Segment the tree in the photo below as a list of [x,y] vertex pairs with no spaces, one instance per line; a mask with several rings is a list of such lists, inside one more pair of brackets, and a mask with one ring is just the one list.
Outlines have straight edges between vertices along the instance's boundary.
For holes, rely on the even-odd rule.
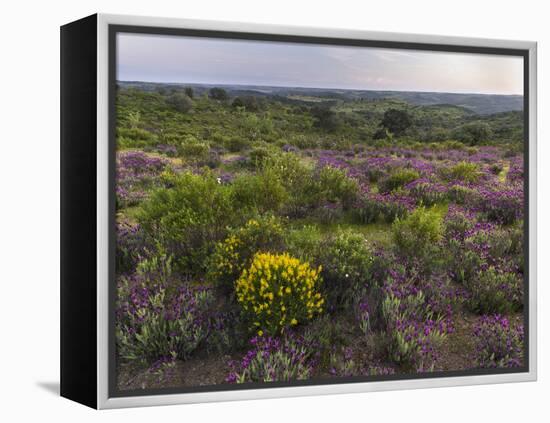
[[340,127],[341,121],[337,114],[329,107],[325,106],[316,106],[311,109],[311,113],[315,120],[315,126],[330,132],[334,131]]
[[453,133],[453,137],[460,141],[475,145],[490,139],[492,135],[491,129],[487,123],[481,122],[472,122],[463,125],[457,128]]
[[186,94],[177,92],[172,94],[166,99],[166,103],[179,112],[186,113],[191,110],[193,106],[193,102]]
[[225,89],[216,87],[209,90],[209,96],[211,99],[223,101],[227,100],[229,98],[227,93]]
[[258,111],[260,108],[260,104],[256,98],[257,97],[251,96],[245,96],[241,97],[237,97],[233,100],[232,105],[232,106],[236,108],[241,107],[246,109],[247,111],[254,112]]
[[186,87],[184,90],[185,94],[190,98],[194,98],[194,91],[192,87]]
[[402,110],[390,108],[384,113],[383,118],[380,124],[381,126],[389,131],[394,135],[399,136],[403,135],[408,128],[412,126],[412,119],[408,112]]

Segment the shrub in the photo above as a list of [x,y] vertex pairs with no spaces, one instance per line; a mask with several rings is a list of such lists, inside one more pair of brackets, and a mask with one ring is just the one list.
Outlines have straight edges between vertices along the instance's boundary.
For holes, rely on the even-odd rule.
[[414,201],[407,197],[401,196],[394,194],[372,194],[361,197],[356,203],[353,209],[352,217],[359,222],[364,224],[373,223],[381,220],[387,223],[392,223],[397,219],[402,219],[406,217],[412,204],[414,206]]
[[403,168],[399,168],[393,172],[388,176],[379,181],[378,186],[379,192],[384,193],[390,192],[402,187],[420,177],[419,173],[416,170]]
[[399,219],[394,222],[392,228],[393,239],[398,253],[404,257],[425,258],[427,254],[433,251],[435,245],[441,240],[443,228],[441,216],[433,210],[427,209],[423,207],[419,207],[404,219]]
[[249,142],[245,138],[237,137],[232,137],[225,140],[224,141],[224,147],[231,152],[235,153],[243,150],[249,147]]
[[209,157],[210,148],[208,144],[198,140],[192,136],[188,136],[178,147],[178,152],[181,157],[185,162],[190,164],[201,165],[208,161]]
[[283,339],[268,337],[255,337],[250,341],[253,348],[247,352],[240,362],[230,363],[233,369],[225,380],[230,383],[261,382],[286,381],[308,379],[312,376],[314,362],[311,350],[302,339],[294,336],[287,336]]
[[362,235],[345,231],[330,238],[321,245],[319,261],[323,269],[322,274],[324,282],[323,288],[329,309],[333,311],[355,305],[368,285],[369,281],[369,272],[373,257],[373,252]]
[[460,239],[452,238],[447,241],[447,251],[449,259],[448,267],[450,276],[456,281],[467,285],[477,274],[481,266],[485,264],[485,260],[478,249],[472,244],[472,240],[468,239],[465,245]]
[[489,140],[492,135],[491,129],[487,123],[481,122],[472,122],[463,125],[457,128],[453,133],[453,137],[457,140],[471,144],[476,145]]
[[326,166],[321,169],[318,177],[322,197],[329,202],[333,202],[340,201],[345,210],[350,209],[357,199],[359,191],[359,186],[356,180],[348,177],[347,176],[344,171],[330,166]]
[[284,229],[280,219],[270,216],[263,217],[249,220],[246,225],[230,232],[228,237],[224,241],[217,244],[215,252],[210,260],[209,273],[210,278],[218,284],[227,288],[233,289],[233,285],[244,269],[249,267],[251,261],[255,253],[259,251],[264,252],[280,252],[284,247]]
[[440,172],[445,179],[450,180],[458,180],[469,183],[472,183],[477,181],[481,175],[478,164],[469,162],[463,161],[452,166],[443,168],[440,169]]
[[446,197],[446,189],[444,186],[421,180],[421,182],[414,181],[406,186],[411,196],[416,199],[417,203],[426,206],[430,206],[435,204],[444,202]]
[[484,192],[479,202],[479,208],[486,216],[488,220],[504,225],[508,225],[514,223],[516,220],[521,218],[523,213],[523,189],[520,187],[509,187],[511,188],[501,190],[489,191]]
[[329,357],[329,372],[332,376],[343,377],[350,377],[360,375],[361,371],[357,363],[353,358],[353,351],[351,347],[346,347],[341,349],[332,351]]
[[360,330],[366,337],[370,333],[371,329],[371,313],[368,301],[364,300],[358,304],[356,312],[356,316]]
[[286,254],[256,253],[249,268],[243,271],[235,286],[237,299],[255,329],[260,334],[265,332],[272,335],[283,332],[290,327],[311,319],[317,314],[322,313],[324,301],[319,290],[321,282],[320,273],[322,268],[312,269],[307,262],[303,262]]
[[185,94],[177,92],[166,98],[166,103],[171,107],[177,111],[183,113],[187,113],[192,109],[193,105],[191,98]]
[[321,231],[317,225],[304,225],[303,227],[290,230],[286,232],[286,241],[287,249],[291,255],[299,258],[304,261],[312,262],[319,254],[322,237]]
[[139,225],[132,225],[117,222],[116,229],[116,260],[115,267],[117,274],[131,273],[135,271],[139,260],[146,255],[148,244],[145,238],[144,234]]
[[523,302],[523,283],[522,279],[518,274],[511,272],[503,271],[491,266],[486,270],[479,272],[476,278],[472,278],[467,285],[472,294],[470,304],[473,310],[482,313],[507,313],[517,311],[521,309]]
[[151,363],[162,357],[175,356],[183,360],[187,359],[199,346],[206,338],[208,334],[208,325],[207,312],[212,303],[213,299],[211,292],[206,289],[181,287],[172,296],[167,289],[159,286],[153,287],[143,281],[134,281],[124,280],[119,284],[118,293],[116,334],[117,344],[117,353],[124,359],[144,363]]
[[404,366],[408,369],[412,368],[418,372],[422,372],[433,371],[435,362],[438,356],[436,349],[446,337],[444,330],[435,321],[431,320],[424,322],[419,322],[412,320],[398,320],[390,332],[391,339],[389,348],[390,356],[395,362]]
[[408,128],[413,124],[412,118],[407,111],[391,108],[386,110],[383,116],[380,126],[388,130],[393,134],[397,136],[403,135]]
[[282,209],[289,196],[279,177],[270,169],[265,169],[255,175],[245,174],[237,177],[232,184],[232,200],[236,209],[243,211],[248,211],[255,214],[256,212],[260,214],[271,212],[276,213]]
[[360,223],[367,224],[373,223],[379,220],[381,216],[382,212],[382,206],[380,202],[375,199],[371,198],[367,196],[362,196],[358,201],[355,206],[353,210],[353,215],[354,219]]
[[444,222],[444,231],[445,239],[449,241],[453,238],[460,240],[464,240],[467,231],[473,228],[475,222],[471,220],[473,220],[471,216],[468,216],[462,211],[450,208]]
[[260,146],[252,149],[249,153],[249,161],[252,168],[258,169],[263,167],[269,159],[274,153],[274,151],[266,147]]
[[386,331],[389,335],[388,352],[393,361],[403,366],[408,370],[413,369],[419,372],[432,371],[437,357],[437,348],[445,338],[448,328],[443,320],[434,320],[430,317],[426,318],[426,314],[429,314],[423,293],[420,291],[415,294],[405,295],[397,290],[394,295],[393,291],[386,295],[381,306],[382,314],[386,327]]
[[323,105],[319,106],[311,107],[311,114],[315,120],[315,126],[319,128],[328,132],[334,132],[342,125],[342,121],[337,113],[332,109],[328,106]]
[[270,176],[270,178],[279,180],[289,195],[288,201],[285,204],[285,212],[292,217],[299,217],[306,216],[311,209],[319,205],[322,199],[319,188],[320,186],[314,174],[313,170],[301,161],[299,156],[292,153],[282,153],[269,158],[265,165],[264,169]]
[[171,176],[171,188],[160,188],[152,192],[149,199],[143,203],[137,214],[137,219],[147,234],[160,241],[168,252],[175,257],[180,271],[192,275],[202,274],[205,269],[205,260],[211,253],[216,243],[225,237],[227,225],[240,222],[245,216],[236,216],[232,213],[231,192],[230,186],[219,184],[216,178],[210,172],[200,176],[188,172]]
[[133,128],[117,127],[116,131],[117,141],[117,147],[143,147],[147,145],[153,145],[158,138],[152,133],[144,129],[138,128]]
[[224,101],[228,99],[229,97],[226,90],[222,88],[216,87],[209,89],[209,96],[210,98],[215,100]]
[[478,366],[486,368],[511,367],[518,367],[522,365],[524,344],[523,346],[524,336],[523,325],[519,324],[512,326],[507,318],[497,314],[492,316],[483,315],[474,328],[476,360]]
[[470,203],[471,204],[479,198],[479,195],[476,190],[460,185],[456,184],[450,187],[447,191],[447,195],[450,201],[454,202],[454,203],[462,205]]

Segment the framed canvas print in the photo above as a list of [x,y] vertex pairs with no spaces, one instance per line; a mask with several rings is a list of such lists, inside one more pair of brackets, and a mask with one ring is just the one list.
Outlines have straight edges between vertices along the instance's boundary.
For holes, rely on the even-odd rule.
[[536,46],[535,42],[492,40],[107,15],[97,14],[61,27],[61,395],[95,408],[107,408],[536,380]]

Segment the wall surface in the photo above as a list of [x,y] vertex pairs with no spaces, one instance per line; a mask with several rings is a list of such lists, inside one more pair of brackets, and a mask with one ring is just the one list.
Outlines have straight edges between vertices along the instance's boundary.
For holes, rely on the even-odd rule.
[[[549,106],[550,38],[545,2],[533,0],[513,1],[497,0],[427,1],[313,1],[281,0],[269,2],[237,0],[225,1],[204,0],[193,2],[126,0],[113,1],[95,0],[43,2],[22,0],[3,3],[1,32],[2,50],[0,89],[1,109],[0,180],[2,201],[0,211],[1,286],[0,327],[0,385],[1,395],[0,420],[8,422],[33,421],[86,422],[90,421],[121,422],[207,421],[272,422],[286,420],[300,422],[368,421],[437,422],[492,422],[547,421],[550,411],[548,396],[550,390],[549,339],[548,332],[550,312],[547,308],[550,249],[548,245],[550,207],[547,192],[550,181],[549,122],[544,119]],[[286,24],[368,30],[530,40],[539,41],[539,376],[536,383],[437,389],[213,404],[95,412],[59,397],[59,120],[59,25],[96,12]]]

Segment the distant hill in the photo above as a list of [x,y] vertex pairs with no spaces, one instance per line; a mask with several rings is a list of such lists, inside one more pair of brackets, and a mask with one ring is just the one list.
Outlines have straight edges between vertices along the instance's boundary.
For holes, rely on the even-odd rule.
[[285,97],[295,101],[311,102],[321,100],[355,100],[362,99],[373,100],[392,99],[401,100],[414,105],[430,106],[441,105],[460,107],[481,115],[523,110],[523,96],[519,95],[462,94],[454,93],[429,92],[391,91],[359,90],[316,88],[256,86],[252,85],[224,85],[164,83],[157,83],[134,81],[118,81],[119,85],[127,88],[134,87],[146,91],[154,91],[161,88],[168,89],[178,89],[189,86],[199,95],[214,87],[223,87],[232,97],[247,95]]

